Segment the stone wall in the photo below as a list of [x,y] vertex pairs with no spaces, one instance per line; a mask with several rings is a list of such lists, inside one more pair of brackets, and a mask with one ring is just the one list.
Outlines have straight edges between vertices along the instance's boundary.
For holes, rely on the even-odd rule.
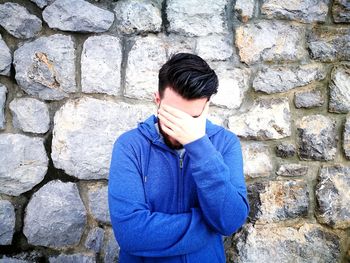
[[220,83],[219,91],[212,101],[210,119],[236,133],[241,139],[251,211],[248,221],[234,236],[225,238],[227,262],[348,262],[350,257],[350,90],[350,5],[348,0],[205,0],[121,0],[117,1],[51,0],[0,0],[0,255],[0,262],[115,262],[119,248],[112,233],[107,206],[107,179],[112,145],[118,135],[131,128],[155,111],[151,95],[157,88],[157,74],[160,67],[172,53],[181,51],[196,53],[208,61],[218,74]]

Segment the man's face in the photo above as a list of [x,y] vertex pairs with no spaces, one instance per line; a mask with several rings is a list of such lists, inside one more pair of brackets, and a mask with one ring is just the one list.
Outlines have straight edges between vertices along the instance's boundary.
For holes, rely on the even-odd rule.
[[[192,117],[196,117],[200,116],[204,108],[208,98],[203,98],[187,100],[180,96],[180,95],[170,88],[165,88],[162,99],[157,91],[155,95],[155,101],[158,107],[162,104],[166,104],[176,108],[192,116]],[[165,133],[161,127],[162,122],[159,119],[158,126],[160,131],[164,138],[165,143],[172,149],[180,149],[184,146],[175,139]]]

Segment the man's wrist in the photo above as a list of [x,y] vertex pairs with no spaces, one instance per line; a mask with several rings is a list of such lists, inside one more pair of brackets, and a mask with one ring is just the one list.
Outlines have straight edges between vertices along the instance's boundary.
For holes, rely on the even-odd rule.
[[183,145],[189,155],[191,160],[195,161],[196,163],[199,162],[199,163],[207,160],[207,157],[214,153],[216,150],[209,138],[206,134],[205,135],[189,143]]

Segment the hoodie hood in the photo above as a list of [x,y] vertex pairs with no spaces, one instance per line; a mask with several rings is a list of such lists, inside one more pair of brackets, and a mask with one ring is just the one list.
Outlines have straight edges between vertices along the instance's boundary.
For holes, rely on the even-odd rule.
[[[138,130],[147,138],[153,142],[154,142],[160,138],[160,136],[155,126],[155,125],[158,121],[158,119],[155,115],[151,115],[150,117],[145,120],[145,121],[138,124]],[[207,118],[206,123],[206,134],[207,134],[209,138],[220,131],[224,129],[224,128],[214,124],[210,121]]]

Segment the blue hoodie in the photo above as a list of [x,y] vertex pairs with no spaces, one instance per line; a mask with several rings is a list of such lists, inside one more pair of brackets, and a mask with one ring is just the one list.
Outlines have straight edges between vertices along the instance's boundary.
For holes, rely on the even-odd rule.
[[121,135],[114,144],[110,166],[108,186],[108,199],[111,221],[115,237],[120,246],[119,263],[156,262],[184,262],[191,263],[196,262],[207,263],[225,262],[225,253],[223,245],[223,235],[228,236],[237,231],[245,221],[249,212],[249,207],[243,171],[243,162],[240,142],[238,137],[233,133],[206,120],[206,135],[184,146],[186,152],[183,156],[163,143],[155,125],[158,121],[156,116],[152,115],[146,121],[139,124],[137,128],[131,130]]

